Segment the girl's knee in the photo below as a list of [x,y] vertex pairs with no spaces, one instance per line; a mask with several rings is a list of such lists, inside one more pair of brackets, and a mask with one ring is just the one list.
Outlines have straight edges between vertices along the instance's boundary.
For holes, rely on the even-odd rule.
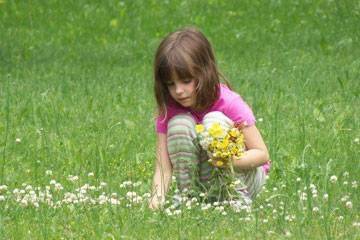
[[224,127],[229,128],[233,126],[233,121],[224,114],[222,112],[218,111],[212,111],[214,112],[210,112],[205,115],[203,121],[204,125],[208,126],[209,125],[215,122],[221,123],[220,124]]
[[168,123],[168,136],[171,135],[179,133],[193,136],[195,133],[195,127],[196,123],[193,117],[189,114],[178,114],[170,119]]

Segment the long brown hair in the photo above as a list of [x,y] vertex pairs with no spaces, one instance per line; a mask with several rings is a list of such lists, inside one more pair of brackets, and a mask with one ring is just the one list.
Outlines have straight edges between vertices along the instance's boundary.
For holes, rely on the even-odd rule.
[[217,100],[219,92],[219,84],[221,75],[217,68],[213,51],[210,43],[202,33],[194,27],[185,28],[169,34],[163,39],[158,48],[155,56],[154,67],[154,88],[158,109],[160,115],[166,114],[166,107],[171,97],[166,83],[172,80],[174,73],[181,79],[187,79],[191,78],[195,80],[196,92],[196,102],[193,110],[199,111],[204,110],[212,105]]

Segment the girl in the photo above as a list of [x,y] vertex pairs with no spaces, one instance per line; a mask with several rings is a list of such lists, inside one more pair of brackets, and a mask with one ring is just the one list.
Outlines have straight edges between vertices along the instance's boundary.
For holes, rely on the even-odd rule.
[[246,147],[245,154],[239,159],[233,159],[233,165],[238,173],[238,177],[245,183],[246,188],[237,190],[250,200],[254,198],[265,182],[265,177],[269,168],[269,154],[260,133],[255,125],[255,118],[252,111],[239,95],[231,90],[227,85],[220,83],[221,75],[217,68],[211,45],[204,35],[195,28],[186,28],[169,34],[160,44],[156,53],[154,65],[154,77],[155,81],[154,88],[158,111],[156,122],[157,140],[157,159],[153,182],[153,196],[150,202],[150,208],[159,208],[165,201],[165,196],[173,175],[175,176],[179,190],[191,189],[196,181],[204,185],[211,179],[211,169],[206,152],[194,141],[196,137],[195,124],[202,123],[206,126],[218,121],[223,126],[233,126],[235,122],[244,125],[243,131]]

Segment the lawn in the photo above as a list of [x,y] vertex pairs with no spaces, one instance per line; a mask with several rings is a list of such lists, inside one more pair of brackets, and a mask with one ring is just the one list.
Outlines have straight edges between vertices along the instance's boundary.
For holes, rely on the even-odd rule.
[[[82,1],[24,1],[0,0],[0,239],[289,239],[360,239],[359,193],[360,169],[360,3],[354,0],[334,1],[329,0],[299,1],[216,1]],[[253,109],[257,119],[257,124],[268,146],[273,164],[264,190],[250,208],[236,212],[227,206],[207,206],[196,200],[186,200],[181,208],[173,209],[170,202],[163,211],[150,211],[146,204],[151,185],[155,156],[155,106],[152,67],[155,51],[162,38],[168,33],[185,26],[195,26],[205,33],[213,46],[219,67],[234,88]]]

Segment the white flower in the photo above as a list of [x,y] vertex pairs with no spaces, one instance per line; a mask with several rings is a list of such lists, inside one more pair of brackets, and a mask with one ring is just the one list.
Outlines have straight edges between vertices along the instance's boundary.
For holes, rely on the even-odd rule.
[[355,138],[354,141],[355,143],[359,143],[360,139],[359,141],[359,138]]
[[55,183],[54,187],[56,191],[57,190],[58,191],[63,190],[63,186],[59,183]]
[[21,143],[21,139],[20,138],[16,138],[15,142],[18,144]]
[[351,225],[355,227],[360,227],[360,222],[355,222]]
[[1,191],[5,191],[9,188],[5,185],[0,185],[0,193]]
[[88,172],[88,177],[93,177],[94,175],[93,171],[92,173],[91,171],[89,174]]
[[317,207],[313,207],[312,211],[315,213],[319,212],[319,208]]
[[353,205],[351,201],[347,201],[345,205],[348,209],[352,209]]
[[76,176],[69,175],[67,179],[72,182],[74,182],[78,180],[79,178],[80,177]]
[[330,177],[330,182],[332,183],[336,183],[338,179],[337,176],[334,175]]
[[0,196],[0,202],[3,201],[5,201],[5,196],[1,195]]
[[177,215],[181,214],[181,210],[179,209],[175,210],[173,213],[175,214],[173,215]]
[[140,181],[136,182],[132,185],[135,187],[137,187],[141,185],[143,183]]
[[174,214],[170,211],[172,210],[168,208],[166,210],[165,208],[165,212],[168,216],[172,216]]
[[357,181],[353,181],[352,184],[352,188],[355,188],[356,189],[358,185],[357,186]]
[[347,171],[346,170],[343,174],[343,177],[348,177],[349,176],[349,172]]
[[345,195],[345,196],[341,198],[341,200],[342,202],[346,202],[349,198],[349,196]]
[[300,182],[301,180],[300,176],[299,178],[298,176],[296,179],[296,182]]
[[343,216],[339,216],[338,219],[340,221],[341,221],[345,218]]
[[327,201],[329,196],[328,195],[326,192],[323,196],[324,201]]
[[54,173],[50,170],[46,170],[45,173],[46,175],[50,176]]

